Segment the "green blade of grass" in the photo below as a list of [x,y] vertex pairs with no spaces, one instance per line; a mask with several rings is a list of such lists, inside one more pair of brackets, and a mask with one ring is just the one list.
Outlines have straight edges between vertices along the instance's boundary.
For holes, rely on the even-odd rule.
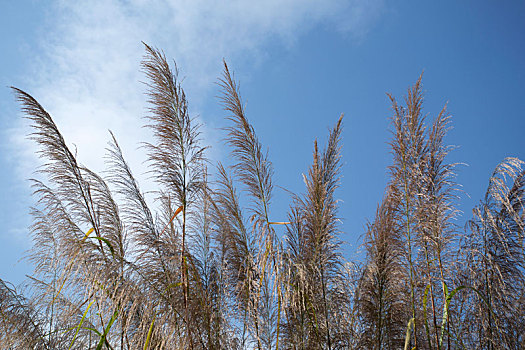
[[85,311],[80,321],[80,322],[76,328],[76,331],[71,343],[68,349],[71,349],[77,336],[80,329],[89,310],[94,301],[94,300],[90,302]]
[[409,350],[411,334],[411,328],[413,328],[414,324],[414,318],[411,318],[408,323],[407,328],[405,342],[404,350]]
[[[441,346],[444,336],[445,330],[445,326],[447,321],[450,303],[455,294],[463,289],[471,290],[477,294],[488,307],[491,314],[496,317],[489,302],[486,299],[481,292],[476,289],[472,287],[463,285],[459,286],[454,289],[449,293],[446,284],[444,284],[444,290],[446,295],[446,299],[444,307],[443,319],[441,328],[442,330],[440,338],[440,344]],[[501,332],[496,322],[495,326],[497,331]]]
[[147,350],[149,343],[151,339],[153,328],[156,317],[156,312],[154,316],[154,317],[150,325],[147,336],[145,344],[143,349],[146,350]]
[[108,341],[106,339],[112,325],[116,319],[118,315],[118,308],[114,313],[111,319],[105,329],[103,334],[101,335],[100,340],[96,348],[96,350],[101,350],[103,345]]
[[449,293],[446,284],[444,284],[444,289],[446,294],[446,298],[443,313],[442,323],[441,330],[441,334],[439,342],[439,346],[442,346],[442,344],[445,332],[445,326],[447,322],[449,310],[449,306],[452,299],[455,294],[459,291],[467,287],[463,286],[460,286],[454,289]]
[[95,236],[96,237],[91,237],[92,239],[96,239],[103,242],[104,243],[108,246],[113,257],[114,257],[114,249],[108,239],[107,239],[103,237],[99,237]]
[[100,337],[102,337],[102,333],[101,333],[97,330],[93,328],[89,327],[82,327],[82,329],[88,330],[93,332],[97,334]]

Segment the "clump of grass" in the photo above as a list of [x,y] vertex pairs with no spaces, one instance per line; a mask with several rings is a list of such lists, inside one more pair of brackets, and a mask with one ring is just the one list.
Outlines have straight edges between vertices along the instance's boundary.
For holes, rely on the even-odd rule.
[[33,181],[35,199],[32,230],[34,245],[29,257],[36,267],[26,289],[20,290],[0,279],[0,343],[2,348],[17,349],[137,349],[440,349],[520,349],[525,347],[525,273],[524,225],[525,173],[521,160],[509,157],[496,168],[483,201],[476,208],[463,234],[453,223],[456,213],[455,165],[446,161],[450,148],[444,143],[451,119],[445,108],[428,124],[423,111],[422,77],[409,89],[403,105],[390,96],[393,108],[390,179],[373,221],[368,224],[364,237],[365,261],[350,263],[343,258],[337,189],[341,183],[342,115],[330,131],[323,151],[314,141],[312,164],[304,177],[305,193],[292,195],[289,212],[270,217],[274,189],[273,166],[248,118],[237,83],[226,62],[219,84],[227,122],[225,140],[231,151],[231,165],[209,164],[196,122],[189,114],[188,102],[176,68],[169,65],[163,53],[147,45],[142,67],[149,82],[148,125],[155,141],[146,145],[152,174],[158,185],[155,208],[149,207],[114,135],[110,134],[104,177],[79,164],[50,115],[33,97],[20,89],[12,88],[33,128],[32,136],[45,163],[39,171],[43,178]]

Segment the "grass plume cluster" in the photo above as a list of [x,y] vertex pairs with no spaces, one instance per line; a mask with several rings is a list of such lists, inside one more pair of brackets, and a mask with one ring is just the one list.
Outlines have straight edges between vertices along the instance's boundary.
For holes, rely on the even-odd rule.
[[455,224],[458,185],[455,181],[455,165],[446,161],[451,148],[444,143],[451,121],[445,107],[432,121],[424,114],[421,76],[409,90],[403,104],[390,95],[393,110],[391,148],[393,159],[384,196],[362,239],[366,257],[362,262],[346,262],[343,253],[337,190],[341,182],[342,115],[331,129],[324,148],[314,143],[312,164],[304,176],[305,192],[293,195],[288,212],[277,218],[270,217],[274,185],[272,164],[247,117],[237,83],[225,62],[219,85],[227,122],[225,139],[231,153],[231,164],[209,164],[196,121],[189,115],[188,102],[175,68],[170,66],[162,52],[147,45],[142,67],[148,81],[148,123],[154,142],[146,144],[152,177],[157,183],[154,208],[149,206],[112,133],[107,152],[107,171],[102,176],[81,165],[64,140],[54,120],[34,98],[22,90],[12,88],[33,128],[32,136],[46,164],[39,170],[44,180],[32,180],[36,200],[31,228],[34,245],[28,257],[36,268],[23,291],[0,279],[0,346],[5,349],[325,349],[525,349],[525,170],[520,159],[507,158],[494,170],[486,194],[462,231]]

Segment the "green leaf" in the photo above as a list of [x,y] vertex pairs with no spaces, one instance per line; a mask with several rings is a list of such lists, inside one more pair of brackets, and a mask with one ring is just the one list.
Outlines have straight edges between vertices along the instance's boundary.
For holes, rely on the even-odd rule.
[[409,348],[411,333],[411,328],[413,328],[414,324],[414,318],[411,318],[408,323],[407,328],[405,342],[404,350],[408,350]]
[[152,334],[154,324],[156,317],[156,312],[154,316],[154,317],[150,325],[147,336],[145,344],[143,349],[146,350],[147,350]]
[[105,342],[107,342],[107,340],[106,339],[112,325],[116,319],[118,315],[118,308],[114,313],[111,319],[106,327],[104,331],[104,334],[101,335],[100,340],[96,348],[96,350],[101,350]]
[[89,330],[96,333],[99,337],[102,337],[102,333],[101,333],[97,330],[93,328],[89,327],[82,327],[82,329]]
[[452,299],[455,294],[459,291],[467,287],[463,286],[459,286],[454,289],[449,293],[446,284],[443,284],[446,297],[443,314],[441,330],[441,334],[439,342],[439,345],[441,348],[445,332],[445,326],[447,322],[449,310],[449,306]]
[[81,327],[88,312],[94,301],[94,300],[90,302],[85,311],[80,321],[80,322],[76,328],[76,331],[71,343],[68,349],[71,349],[78,334],[79,330]]
[[112,255],[114,258],[114,249],[108,239],[107,239],[103,237],[99,237],[95,236],[96,237],[91,237],[92,239],[96,239],[101,241],[106,244],[109,248]]

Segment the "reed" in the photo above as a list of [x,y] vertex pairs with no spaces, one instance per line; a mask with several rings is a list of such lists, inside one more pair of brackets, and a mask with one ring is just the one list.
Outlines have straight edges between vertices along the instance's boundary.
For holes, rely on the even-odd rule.
[[456,226],[458,194],[454,171],[457,165],[447,161],[451,148],[444,143],[452,120],[444,107],[433,120],[424,113],[421,75],[401,104],[389,94],[393,109],[391,149],[393,158],[384,195],[373,220],[367,225],[363,240],[365,260],[351,263],[343,258],[341,218],[337,188],[341,185],[343,116],[330,129],[324,149],[314,142],[312,163],[304,176],[305,192],[293,194],[287,214],[271,211],[274,192],[273,165],[248,118],[238,84],[226,62],[218,83],[221,90],[220,101],[226,113],[225,142],[230,151],[231,164],[210,164],[196,120],[190,116],[188,102],[175,65],[170,65],[162,51],[146,45],[142,68],[149,84],[147,124],[153,135],[153,142],[145,144],[152,176],[159,187],[154,194],[156,207],[150,207],[114,135],[110,134],[104,174],[97,174],[79,163],[50,115],[31,95],[17,88],[12,89],[32,127],[32,135],[44,163],[32,183],[35,199],[31,230],[34,244],[28,258],[36,268],[24,287],[17,288],[0,279],[0,347],[7,349],[330,349],[525,349],[525,172],[522,161],[508,157],[494,170],[486,193],[463,232]]

